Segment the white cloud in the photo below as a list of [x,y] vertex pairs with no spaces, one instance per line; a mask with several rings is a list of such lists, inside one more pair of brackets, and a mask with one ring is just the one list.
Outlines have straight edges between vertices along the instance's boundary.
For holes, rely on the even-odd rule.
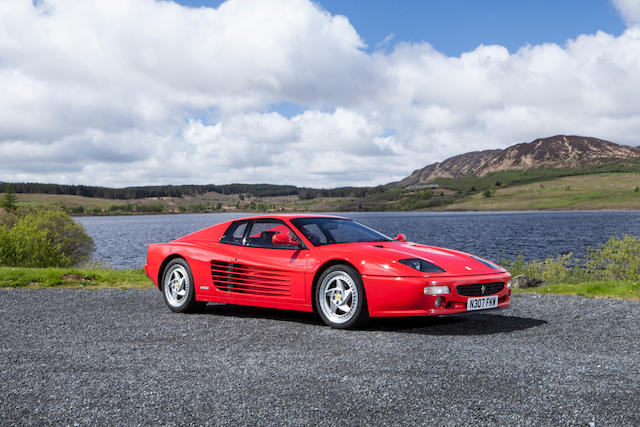
[[618,10],[625,21],[630,26],[640,24],[640,1],[636,0],[612,0],[613,3]]
[[[35,6],[28,0],[3,0],[0,7],[0,181],[22,180],[121,186],[166,183],[270,182],[312,186],[373,185],[400,179],[417,168],[462,152],[499,147],[560,133],[589,135],[638,146],[640,130],[640,27],[632,26],[617,37],[602,32],[578,37],[563,44],[527,45],[511,55],[504,46],[481,46],[458,57],[447,57],[426,43],[397,43],[391,52],[364,53],[362,41],[346,17],[330,15],[308,0],[229,0],[217,8],[186,8],[170,2],[116,0],[104,1],[47,0]],[[284,103],[301,106],[301,112],[288,118],[269,108]],[[630,23],[634,12],[631,2],[614,2]]]

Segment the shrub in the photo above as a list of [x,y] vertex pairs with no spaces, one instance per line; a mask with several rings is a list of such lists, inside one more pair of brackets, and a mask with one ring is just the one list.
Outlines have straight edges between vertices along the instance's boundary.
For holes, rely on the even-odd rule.
[[640,280],[640,238],[634,237],[626,234],[622,239],[612,237],[605,243],[594,250],[590,248],[587,254],[585,267],[591,276],[598,280]]
[[571,253],[548,258],[541,260],[525,261],[522,253],[514,260],[500,260],[500,262],[513,276],[524,275],[528,277],[543,280],[546,284],[575,283],[590,281],[608,281],[623,280],[636,281],[640,280],[640,238],[626,235],[621,240],[613,236],[605,243],[594,249],[590,247],[583,259],[574,259]]
[[85,213],[85,209],[84,206],[80,205],[80,206],[73,207],[67,210],[67,212],[73,215],[82,215]]
[[576,272],[576,268],[572,266],[573,253],[559,255],[555,257],[549,257],[543,260],[534,260],[526,263],[522,254],[514,260],[501,260],[500,262],[514,277],[518,275],[523,275],[530,278],[540,279],[546,283],[567,283],[573,281]]
[[81,264],[90,260],[94,247],[93,240],[85,232],[82,226],[75,223],[69,215],[60,210],[47,209],[17,214],[15,218],[3,221],[5,225],[0,225],[0,265],[28,267],[64,267]]
[[132,208],[131,204],[127,203],[125,204],[114,204],[109,206],[108,211],[113,213],[114,212],[132,212]]
[[156,203],[144,203],[136,204],[135,207],[135,211],[137,212],[154,213],[158,213],[164,211],[164,207],[162,203],[158,202]]

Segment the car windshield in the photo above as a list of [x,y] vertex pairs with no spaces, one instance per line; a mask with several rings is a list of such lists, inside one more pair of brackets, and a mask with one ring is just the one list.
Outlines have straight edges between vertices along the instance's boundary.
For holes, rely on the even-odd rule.
[[391,241],[391,238],[370,228],[351,220],[335,218],[297,218],[290,220],[314,246],[318,246],[342,243],[367,242],[374,242]]

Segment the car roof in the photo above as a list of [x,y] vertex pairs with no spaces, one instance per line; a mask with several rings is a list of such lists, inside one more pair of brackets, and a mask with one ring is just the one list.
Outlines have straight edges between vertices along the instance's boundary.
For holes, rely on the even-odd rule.
[[340,216],[333,215],[313,214],[264,214],[262,215],[252,216],[248,217],[238,218],[232,221],[244,220],[263,219],[275,218],[284,219],[309,218],[325,218],[344,219],[348,219]]

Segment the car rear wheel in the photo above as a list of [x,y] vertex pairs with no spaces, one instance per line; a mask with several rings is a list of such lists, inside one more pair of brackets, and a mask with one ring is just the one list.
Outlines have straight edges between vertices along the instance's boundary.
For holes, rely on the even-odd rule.
[[355,269],[347,265],[340,264],[331,267],[324,271],[319,279],[315,294],[316,304],[319,314],[324,322],[331,327],[343,329],[359,326],[365,323],[368,318],[368,312],[364,288],[361,277]]
[[165,302],[170,309],[176,312],[190,312],[202,307],[203,304],[195,300],[195,288],[191,271],[187,261],[181,258],[177,258],[169,262],[163,274],[162,287]]

